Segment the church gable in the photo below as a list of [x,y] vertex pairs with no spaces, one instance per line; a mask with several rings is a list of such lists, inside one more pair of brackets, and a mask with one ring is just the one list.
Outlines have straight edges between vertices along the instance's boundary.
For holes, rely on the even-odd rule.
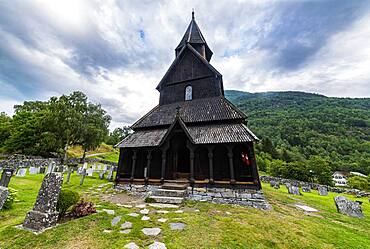
[[161,82],[161,87],[162,87],[176,83],[200,78],[209,77],[215,73],[202,61],[196,56],[193,51],[186,47],[175,63],[170,69]]

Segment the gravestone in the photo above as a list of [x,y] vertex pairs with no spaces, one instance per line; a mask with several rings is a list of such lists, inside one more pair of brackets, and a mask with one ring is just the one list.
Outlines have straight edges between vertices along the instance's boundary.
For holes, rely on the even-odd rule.
[[328,190],[326,186],[318,186],[318,192],[320,196],[327,196],[328,194]]
[[112,181],[113,179],[113,169],[114,171],[113,167],[110,167],[108,172],[107,179],[107,180]]
[[59,173],[53,172],[45,176],[41,187],[38,194],[33,210],[27,213],[26,218],[23,224],[23,227],[37,232],[43,231],[45,229],[56,225],[58,218],[58,212],[56,211],[56,207],[57,203],[63,180],[63,175]]
[[288,190],[289,194],[298,195],[300,195],[299,187],[291,185],[289,185]]
[[40,166],[39,173],[41,174],[45,174],[46,169],[43,165],[41,168]]
[[30,167],[29,170],[29,174],[31,175],[38,174],[39,170],[38,168],[34,167]]
[[348,199],[343,196],[335,196],[334,199],[337,209],[338,212],[349,216],[359,218],[363,218],[364,216],[362,212],[361,205],[360,203],[348,200]]
[[16,176],[19,177],[24,177],[26,175],[27,169],[25,168],[20,168],[18,171]]
[[307,184],[303,184],[302,187],[302,192],[310,193],[311,191],[311,185]]
[[104,179],[104,174],[105,176],[106,171],[103,171],[99,173],[99,179],[102,180]]
[[9,190],[5,187],[0,186],[0,210],[1,210],[8,196],[9,192]]
[[88,176],[93,176],[93,174],[94,170],[92,168],[88,168],[90,169],[86,169],[88,170],[86,171]]
[[2,173],[2,175],[0,181],[0,186],[7,187],[8,187],[9,183],[14,171],[13,169],[5,168]]
[[70,178],[72,173],[72,168],[70,167],[68,167],[68,171],[67,176],[66,183],[69,183],[70,182]]
[[80,185],[83,185],[84,179],[86,175],[86,170],[87,169],[83,168],[81,174]]
[[272,180],[270,182],[270,186],[276,189],[279,189],[280,187],[280,186],[279,182]]
[[77,172],[78,175],[81,175],[83,168],[84,167],[78,167]]
[[48,166],[46,174],[47,173],[48,174],[52,172],[54,172],[55,162],[50,162]]
[[88,167],[88,166],[87,162],[84,162],[83,167],[85,169],[89,168]]

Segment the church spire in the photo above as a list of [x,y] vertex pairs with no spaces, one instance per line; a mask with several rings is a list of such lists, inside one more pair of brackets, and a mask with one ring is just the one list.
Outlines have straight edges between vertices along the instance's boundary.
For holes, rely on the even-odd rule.
[[176,53],[176,57],[178,55],[182,48],[188,44],[189,44],[209,62],[211,58],[213,53],[208,46],[195,20],[194,9],[192,11],[192,18],[190,23],[182,39],[179,44],[175,49]]

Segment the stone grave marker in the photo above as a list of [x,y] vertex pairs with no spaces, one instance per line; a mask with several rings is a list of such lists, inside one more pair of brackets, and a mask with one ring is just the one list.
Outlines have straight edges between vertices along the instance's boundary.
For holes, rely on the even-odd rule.
[[320,196],[327,196],[328,194],[328,190],[326,186],[318,186],[318,192]]
[[360,218],[364,218],[364,216],[362,212],[361,205],[360,203],[348,200],[348,199],[343,196],[335,196],[334,199],[337,209],[338,212],[352,217]]
[[88,167],[88,166],[87,162],[84,162],[83,167],[85,169],[89,168]]
[[311,185],[309,184],[303,184],[302,187],[302,192],[305,192],[310,193],[311,191]]
[[300,195],[299,187],[291,185],[289,185],[288,190],[289,194],[298,195]]
[[41,174],[45,174],[46,169],[43,165],[41,168],[40,166],[39,173]]
[[72,172],[72,167],[68,167],[68,171],[67,176],[66,183],[69,183],[70,182],[70,178],[73,171]]
[[30,167],[29,170],[29,174],[31,175],[38,174],[39,170],[39,168],[34,167]]
[[280,187],[280,185],[278,181],[271,180],[270,182],[270,186],[276,189],[279,189]]
[[1,210],[8,196],[9,192],[8,188],[0,186],[0,210]]
[[46,173],[48,174],[49,173],[54,172],[55,163],[53,161],[49,163]]
[[83,185],[84,179],[86,175],[86,169],[83,168],[81,174],[80,185]]
[[33,210],[28,212],[25,219],[23,224],[23,228],[29,229],[36,232],[40,232],[47,228],[51,227],[56,225],[58,218],[59,213],[56,211],[56,207],[57,203],[63,180],[63,175],[59,173],[53,172],[45,176],[41,187],[38,194]]
[[88,170],[86,171],[88,176],[93,176],[93,172],[94,172],[93,168],[88,168],[90,169],[86,169]]
[[25,168],[21,168],[17,171],[17,175],[15,176],[20,177],[24,177],[26,175],[27,169]]
[[113,179],[113,167],[110,167],[108,172],[107,179],[107,180],[112,181]]
[[106,171],[101,171],[99,174],[99,179],[102,180],[104,179],[104,174],[105,176]]
[[7,187],[8,187],[9,183],[14,171],[13,169],[5,168],[2,173],[2,175],[0,181],[0,186]]
[[81,175],[82,173],[83,167],[78,167],[77,172],[77,174]]

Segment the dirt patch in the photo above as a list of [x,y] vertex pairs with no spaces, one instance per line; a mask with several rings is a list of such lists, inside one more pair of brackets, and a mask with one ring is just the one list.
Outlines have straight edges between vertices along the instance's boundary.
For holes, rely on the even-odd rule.
[[136,205],[145,203],[145,199],[137,196],[132,195],[128,193],[120,193],[116,194],[100,194],[101,200],[109,202],[116,204],[129,205]]

